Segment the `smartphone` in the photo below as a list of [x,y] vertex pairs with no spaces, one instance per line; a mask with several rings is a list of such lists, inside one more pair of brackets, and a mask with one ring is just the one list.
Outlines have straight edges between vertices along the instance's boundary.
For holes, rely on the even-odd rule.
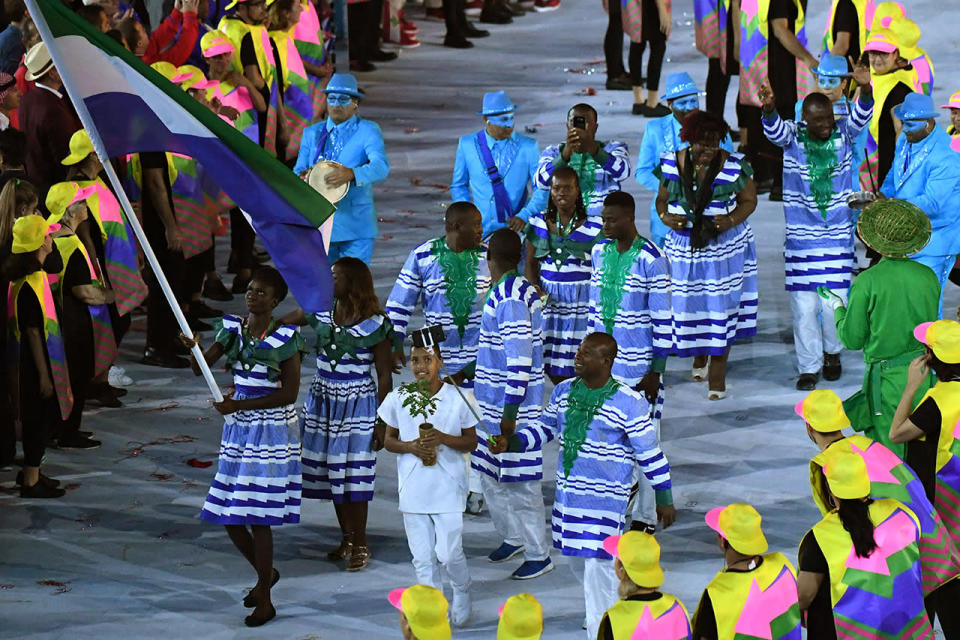
[[445,339],[445,332],[441,325],[433,325],[411,332],[411,339],[414,347],[429,348],[442,343]]
[[573,116],[571,121],[574,128],[583,129],[585,130],[586,126],[585,116]]

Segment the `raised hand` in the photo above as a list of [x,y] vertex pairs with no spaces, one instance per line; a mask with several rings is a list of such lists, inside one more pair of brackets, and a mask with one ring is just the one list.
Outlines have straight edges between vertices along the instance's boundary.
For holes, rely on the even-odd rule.
[[757,97],[760,102],[763,111],[769,113],[775,110],[775,95],[772,89],[766,84],[761,84],[759,88]]

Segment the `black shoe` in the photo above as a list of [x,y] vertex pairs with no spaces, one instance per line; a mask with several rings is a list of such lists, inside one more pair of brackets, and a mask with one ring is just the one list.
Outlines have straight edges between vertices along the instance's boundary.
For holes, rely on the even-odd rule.
[[[352,72],[371,72],[376,70],[375,65],[365,60],[351,60],[349,63],[349,70]],[[236,293],[236,290],[233,291]]]
[[202,289],[202,295],[209,299],[217,301],[230,301],[234,297],[219,278],[214,279],[208,279],[205,283]]
[[376,62],[383,62],[396,60],[398,57],[398,53],[391,51],[389,52],[378,49],[374,49],[369,55],[369,59]]
[[187,315],[188,326],[195,332],[205,331],[209,331],[213,329],[213,326],[197,317],[191,313]]
[[231,291],[235,294],[245,294],[250,280],[250,278],[246,278],[239,276],[235,276],[231,286]]
[[839,353],[835,354],[829,354],[825,353],[823,361],[822,373],[824,380],[830,381],[834,381],[840,378],[842,373],[842,367]]
[[672,110],[667,106],[659,102],[655,107],[651,107],[644,102],[641,106],[641,113],[644,117],[653,118],[659,118],[671,114]]
[[60,488],[50,487],[46,486],[43,482],[37,482],[33,486],[29,487],[21,485],[20,490],[20,497],[31,499],[49,499],[61,497],[65,495],[65,490]]
[[737,143],[741,142],[741,136],[740,131],[736,129],[731,129],[729,133],[732,142]]
[[197,318],[215,318],[220,317],[224,314],[222,310],[211,307],[201,300],[194,300],[190,302],[190,314]]
[[637,531],[647,533],[652,535],[655,533],[656,529],[655,525],[636,520],[631,521],[630,530],[633,531]]
[[631,91],[633,86],[630,78],[626,74],[612,78],[608,78],[606,82],[606,89],[610,90]]
[[188,360],[169,352],[162,352],[153,348],[149,347],[144,350],[144,354],[141,363],[150,366],[176,369],[187,368],[191,365]]
[[796,390],[809,391],[814,390],[819,379],[819,375],[815,373],[804,373],[800,375],[796,384]]
[[483,23],[494,24],[508,24],[513,21],[512,17],[495,11],[484,9],[481,13],[479,21]]
[[645,105],[641,103],[634,103],[632,106],[632,112],[631,110],[632,115],[643,115],[643,108]]
[[756,181],[756,188],[758,195],[769,193],[772,189],[774,185],[774,179],[772,178]]
[[490,32],[486,30],[478,29],[467,23],[463,30],[463,35],[468,38],[482,38],[490,36]]
[[101,442],[93,439],[84,437],[77,434],[71,434],[71,435],[59,438],[57,447],[62,450],[87,450],[100,448]]
[[448,35],[444,39],[443,46],[451,48],[464,49],[472,48],[474,44],[462,36],[456,35]]
[[88,386],[87,395],[87,402],[99,406],[114,408],[122,407],[124,405],[118,400],[119,396],[109,384],[105,383],[101,384],[93,385]]
[[[38,482],[41,483],[51,488],[57,488],[62,483],[58,480],[46,476],[40,472]],[[22,486],[23,482],[23,471],[21,471],[16,475],[15,484],[18,486]]]

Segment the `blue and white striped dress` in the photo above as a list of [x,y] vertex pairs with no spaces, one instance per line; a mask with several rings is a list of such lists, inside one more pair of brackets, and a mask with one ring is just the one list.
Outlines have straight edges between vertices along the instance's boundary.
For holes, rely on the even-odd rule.
[[389,338],[394,328],[387,317],[377,314],[350,326],[339,326],[333,320],[333,311],[308,315],[308,321],[317,333],[317,374],[313,380],[303,408],[301,429],[303,448],[303,498],[331,499],[336,503],[369,501],[373,499],[376,459],[372,441],[378,406],[377,389],[374,377],[374,347]]
[[597,141],[600,148],[596,158],[587,154],[576,153],[571,155],[570,163],[563,162],[561,155],[561,145],[548,146],[540,155],[534,187],[549,191],[554,169],[558,166],[565,165],[571,166],[578,173],[580,186],[589,217],[599,217],[605,197],[611,193],[620,190],[620,184],[629,178],[631,174],[629,151],[625,143],[615,141],[605,142]]
[[[273,526],[299,522],[301,499],[301,452],[298,435],[299,427],[295,404],[270,409],[242,410],[225,416],[217,470],[200,514],[201,520],[224,525],[262,525]],[[223,347],[234,376],[235,399],[240,400],[268,395],[280,387],[280,364],[303,351],[303,340],[296,326],[282,325],[262,339],[250,338],[243,334],[243,319],[229,314],[216,321],[217,328],[216,339]]]
[[478,447],[471,455],[471,467],[502,482],[539,481],[542,477],[542,455],[539,449],[523,453],[490,454],[487,436],[500,434],[500,422],[504,417],[517,420],[517,430],[539,419],[543,394],[543,385],[541,301],[532,284],[515,270],[504,275],[491,290],[484,304],[474,382],[474,393],[481,410],[482,424],[477,427]]
[[[756,332],[758,299],[757,258],[753,230],[747,221],[718,234],[702,249],[693,249],[690,240],[692,222],[688,220],[687,230],[670,229],[666,237],[664,250],[670,262],[671,274],[673,321],[673,353],[682,357],[705,355],[724,355],[736,340],[754,336]],[[712,184],[713,199],[703,212],[705,219],[727,214],[735,208],[737,193],[743,189],[752,175],[752,169],[740,153],[730,153]],[[658,175],[669,191],[668,214],[691,216],[684,195],[674,153],[662,155]]]
[[[422,304],[426,326],[441,325],[446,333],[446,339],[440,346],[446,370],[453,374],[475,361],[483,303],[490,286],[490,278],[486,260],[486,244],[449,256],[440,255],[449,250],[443,236],[426,242],[411,251],[388,298],[385,309],[401,342],[405,339],[412,315],[418,304]],[[460,310],[460,315],[455,317],[448,295],[450,284],[469,290],[476,288],[471,307]],[[440,261],[449,258],[456,273],[447,273]]]
[[531,216],[525,233],[534,251],[540,267],[540,287],[549,297],[542,311],[544,348],[543,358],[548,375],[565,378],[574,377],[573,359],[587,331],[589,306],[589,286],[592,270],[590,251],[601,235],[602,224],[599,218],[589,218],[562,238],[556,233],[551,233],[545,220],[545,212]]
[[784,253],[787,291],[811,291],[822,285],[840,291],[849,289],[855,262],[854,233],[858,213],[847,206],[847,198],[853,191],[851,185],[860,158],[854,158],[857,138],[872,118],[872,106],[865,106],[858,100],[853,105],[849,117],[839,120],[831,140],[837,161],[830,174],[833,194],[821,213],[811,190],[812,180],[801,133],[805,125],[799,122],[782,120],[776,112],[762,119],[765,135],[774,144],[783,148],[783,190],[786,227]]
[[660,447],[650,414],[650,406],[643,395],[622,385],[597,410],[586,432],[586,438],[567,476],[564,469],[564,432],[567,428],[567,412],[571,402],[571,386],[583,382],[577,379],[563,381],[556,386],[539,422],[516,431],[523,445],[539,451],[546,442],[559,438],[560,448],[556,477],[556,493],[552,513],[553,546],[561,550],[563,555],[602,558],[611,557],[601,548],[605,537],[622,533],[625,523],[626,510],[634,478],[634,470],[638,465],[656,492],[658,505],[672,503],[670,466]]

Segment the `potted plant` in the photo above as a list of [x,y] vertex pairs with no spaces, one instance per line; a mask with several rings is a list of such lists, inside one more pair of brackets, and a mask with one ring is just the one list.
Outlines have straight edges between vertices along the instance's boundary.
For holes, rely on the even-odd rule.
[[[424,421],[419,426],[420,437],[424,435],[434,428],[432,424],[425,421],[437,411],[438,401],[430,392],[428,380],[417,380],[400,386],[402,398],[402,407],[406,408],[412,417],[421,417]],[[435,457],[431,463],[424,462],[425,466],[435,465]]]

